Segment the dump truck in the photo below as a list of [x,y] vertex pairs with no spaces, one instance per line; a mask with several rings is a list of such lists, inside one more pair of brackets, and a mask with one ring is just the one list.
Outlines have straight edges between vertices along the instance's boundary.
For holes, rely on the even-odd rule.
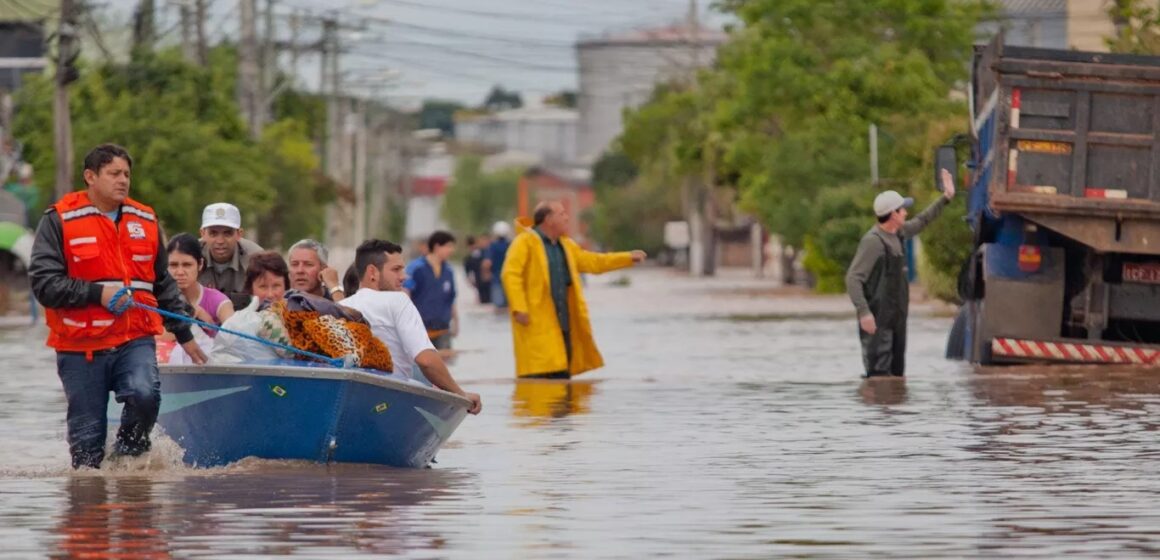
[[[947,356],[981,364],[1044,362],[1160,365],[1160,57],[1003,46],[1001,35],[989,44],[975,47],[968,98],[970,110],[970,153],[967,167],[967,220],[974,234],[973,250],[959,275],[959,292],[963,302],[947,345]],[[936,168],[957,168],[954,145],[946,145],[936,153]]]

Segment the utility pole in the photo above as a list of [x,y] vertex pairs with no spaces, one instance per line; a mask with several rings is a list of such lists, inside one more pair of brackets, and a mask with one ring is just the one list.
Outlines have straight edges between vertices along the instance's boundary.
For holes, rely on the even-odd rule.
[[133,49],[136,51],[147,52],[152,51],[156,41],[155,5],[153,0],[139,0],[134,16],[134,26]]
[[196,38],[195,39],[196,29],[194,9],[189,0],[178,0],[178,5],[180,17],[180,21],[182,48],[183,57],[187,62],[196,63],[198,58]]
[[338,87],[337,54],[337,22],[332,19],[323,19],[322,24],[321,54],[319,90],[326,100],[327,119],[324,128],[323,148],[321,152],[323,157],[322,165],[324,173],[331,176],[335,166],[334,141],[335,132],[338,127],[337,120],[338,111],[337,102]]
[[[716,255],[715,212],[714,187],[716,179],[710,165],[706,163],[700,178],[691,174],[686,180],[686,211],[690,237],[689,256],[690,276],[712,276],[715,272]],[[701,65],[701,50],[699,12],[697,0],[690,0],[687,16],[686,42],[690,50],[689,59],[691,67],[686,74],[690,89],[698,89],[696,74]]]
[[275,0],[267,0],[266,5],[264,27],[264,38],[261,51],[262,55],[261,80],[259,91],[259,108],[261,112],[263,125],[272,113],[273,92],[277,66],[277,52],[274,41],[275,30],[274,15]]
[[196,24],[195,29],[197,48],[197,60],[199,65],[203,67],[208,66],[208,53],[207,40],[205,31],[206,13],[206,0],[194,0]]
[[289,19],[290,35],[289,47],[290,51],[289,80],[292,85],[297,82],[298,70],[299,48],[298,41],[302,24],[300,13],[296,8],[291,14]]
[[260,107],[261,98],[256,21],[256,0],[239,0],[240,6],[239,81],[240,105],[252,138],[256,139],[260,137],[263,123]]
[[60,10],[60,19],[58,33],[54,101],[54,148],[56,164],[56,178],[54,188],[56,201],[73,190],[73,149],[69,97],[69,84],[77,78],[74,63],[79,54],[79,43],[77,39],[77,26],[79,6],[76,0],[61,0]]
[[360,99],[356,105],[354,171],[354,183],[356,199],[355,206],[355,229],[353,241],[357,242],[367,237],[367,178],[366,174],[367,164],[367,105],[365,101]]

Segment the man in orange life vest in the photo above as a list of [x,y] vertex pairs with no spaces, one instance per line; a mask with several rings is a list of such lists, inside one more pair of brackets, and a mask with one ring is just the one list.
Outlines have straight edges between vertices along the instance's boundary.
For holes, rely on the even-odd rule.
[[[67,430],[73,467],[99,467],[105,455],[108,392],[125,405],[113,453],[134,456],[150,450],[149,435],[159,412],[160,384],[153,336],[164,332],[159,315],[133,306],[117,317],[106,308],[121,288],[131,287],[133,301],[190,316],[176,284],[168,274],[167,257],[156,215],[151,208],[128,198],[132,162],[128,153],[118,145],[106,144],[94,148],[85,158],[83,175],[88,191],[69,193],[45,211],[37,229],[29,274],[35,296],[45,308],[50,331],[46,345],[56,349],[58,370],[68,401]],[[195,363],[205,363],[205,355],[194,340],[187,322],[167,318],[165,324]]]

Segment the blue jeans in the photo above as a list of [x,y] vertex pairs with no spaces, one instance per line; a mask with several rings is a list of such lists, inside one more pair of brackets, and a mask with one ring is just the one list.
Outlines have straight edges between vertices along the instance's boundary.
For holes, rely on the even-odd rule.
[[90,362],[83,353],[57,352],[58,373],[67,398],[67,431],[73,469],[84,466],[98,468],[104,459],[107,428],[107,411],[109,391],[114,392],[116,401],[124,404],[120,428],[117,434],[114,453],[126,455],[139,455],[151,449],[149,435],[156,421],[160,405],[160,384],[154,337],[148,336],[133,340],[114,349],[93,354]]
[[506,295],[502,283],[495,279],[492,284],[491,295],[491,303],[498,308],[502,309],[508,306]]

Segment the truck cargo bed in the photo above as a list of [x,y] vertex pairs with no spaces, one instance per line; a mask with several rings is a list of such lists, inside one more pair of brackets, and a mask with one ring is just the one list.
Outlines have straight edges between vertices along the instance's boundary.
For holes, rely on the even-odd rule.
[[[976,124],[995,116],[989,127],[976,126],[976,134],[993,134],[988,162],[992,169],[988,186],[990,207],[997,212],[1016,212],[1102,251],[1160,254],[1160,69],[1160,59],[1153,57],[990,46],[977,51],[975,65],[979,76],[974,93]],[[1077,218],[1076,224],[1067,224],[1069,218]],[[1137,242],[1142,235],[1149,243]]]

